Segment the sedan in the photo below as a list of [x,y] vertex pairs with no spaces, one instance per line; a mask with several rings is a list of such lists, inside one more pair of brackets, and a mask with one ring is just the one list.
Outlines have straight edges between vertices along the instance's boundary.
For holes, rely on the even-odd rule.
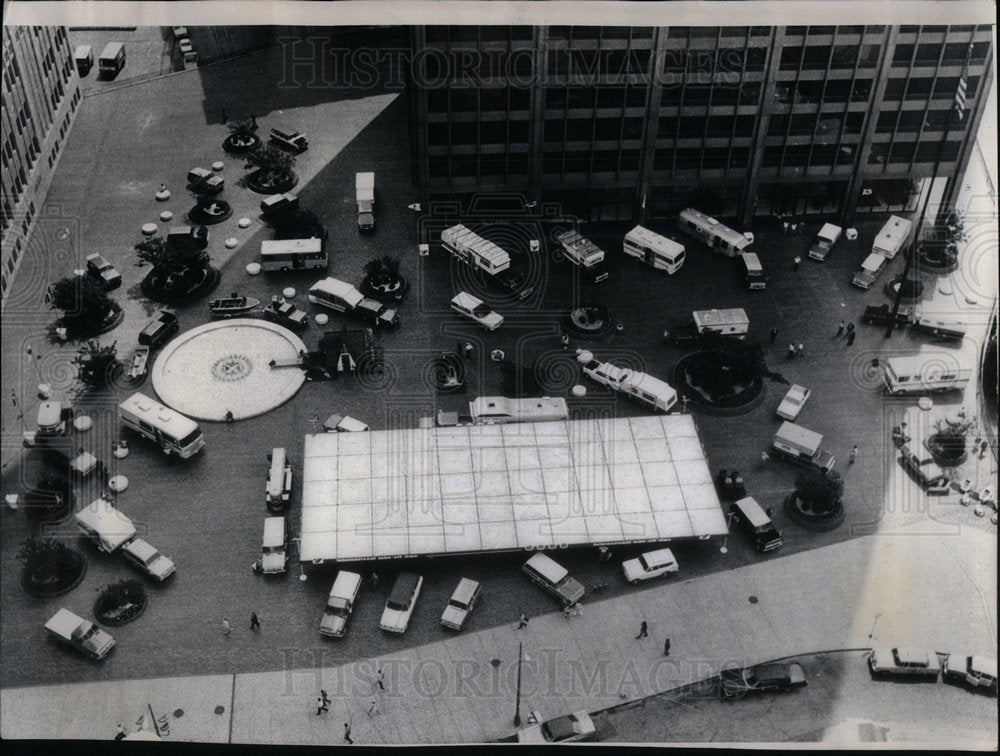
[[307,314],[293,304],[286,301],[282,298],[275,297],[270,304],[263,309],[263,317],[267,320],[295,331],[300,331],[306,328],[308,324]]
[[788,421],[795,421],[811,394],[810,389],[794,383],[790,388],[776,410],[777,416]]
[[669,548],[665,548],[641,554],[638,558],[624,561],[622,565],[626,580],[632,584],[664,575],[676,574],[679,568],[677,562]]
[[873,676],[890,675],[898,675],[922,677],[935,680],[940,672],[941,666],[936,653],[919,648],[897,647],[880,647],[871,649],[868,655],[868,666]]
[[802,667],[796,663],[769,663],[746,668],[726,668],[720,674],[720,684],[723,695],[730,697],[742,697],[748,693],[769,692],[784,692],[807,685]]
[[518,731],[517,736],[518,743],[529,743],[572,742],[588,740],[595,740],[597,732],[596,728],[588,712],[580,711],[575,713],[553,718],[541,723],[535,724]]
[[157,580],[162,581],[175,572],[175,566],[173,562],[148,543],[140,538],[134,538],[122,546],[122,552],[125,557],[142,571]]
[[99,253],[92,253],[86,257],[87,273],[101,282],[105,289],[110,291],[119,287],[122,281],[120,273]]

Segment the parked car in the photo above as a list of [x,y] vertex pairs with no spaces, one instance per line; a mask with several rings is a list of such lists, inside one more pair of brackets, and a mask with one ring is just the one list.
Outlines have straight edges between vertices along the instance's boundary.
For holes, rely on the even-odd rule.
[[572,605],[578,602],[584,595],[585,589],[578,581],[571,577],[566,569],[549,557],[540,553],[536,553],[521,567],[530,579],[552,595],[560,599],[564,605]]
[[423,577],[409,572],[402,572],[397,577],[386,603],[380,622],[380,628],[389,632],[402,633],[406,630],[411,617],[423,583]]
[[296,154],[303,152],[308,148],[308,142],[307,135],[288,128],[272,128],[270,132],[270,139],[285,148]]
[[797,384],[793,384],[788,391],[780,403],[776,411],[776,415],[783,419],[795,422],[804,405],[811,395],[811,390],[803,386]]
[[120,273],[99,253],[92,253],[86,257],[86,263],[87,273],[100,281],[106,290],[114,290],[120,286],[122,281]]
[[134,538],[121,546],[121,551],[128,561],[132,563],[149,576],[159,581],[163,580],[175,573],[175,566],[172,561],[143,539]]
[[306,313],[282,298],[272,297],[272,302],[263,309],[263,316],[267,320],[295,331],[302,331],[308,326],[308,317]]
[[892,307],[887,304],[866,306],[862,318],[862,322],[870,324],[881,325],[888,325],[891,321],[896,328],[905,326],[911,321],[912,309],[907,306],[900,306],[894,319],[892,313]]
[[562,716],[532,725],[517,732],[517,739],[519,743],[557,743],[586,741],[596,739],[597,731],[592,719],[587,711],[580,711]]
[[722,693],[727,697],[741,697],[747,693],[770,692],[784,692],[805,686],[807,682],[801,666],[796,663],[770,663],[744,668],[726,668],[720,672],[720,685]]
[[451,301],[451,309],[481,325],[491,331],[496,330],[503,322],[503,317],[491,309],[479,299],[466,292],[461,291]]
[[441,624],[451,629],[462,630],[477,602],[481,592],[481,584],[476,581],[463,577],[459,582],[448,603],[441,617]]
[[341,637],[346,633],[347,623],[357,600],[361,585],[361,574],[347,571],[339,571],[330,591],[324,613],[320,623],[320,634]]
[[640,581],[666,575],[676,574],[679,569],[677,561],[669,548],[664,548],[641,554],[638,558],[624,561],[622,567],[627,581],[632,584],[636,584]]
[[58,612],[46,622],[45,629],[50,635],[68,644],[79,651],[99,660],[105,657],[115,645],[115,641],[111,635],[95,626],[93,622],[84,619],[65,608],[60,608]]
[[484,279],[496,290],[505,294],[512,295],[521,300],[528,298],[534,292],[534,286],[526,285],[527,275],[523,269],[512,267],[492,275],[483,275]]
[[284,447],[275,447],[267,456],[268,471],[265,492],[265,503],[269,512],[280,512],[286,509],[290,502],[293,480],[293,469]]
[[942,671],[942,677],[944,681],[961,683],[973,688],[983,688],[992,691],[995,696],[998,691],[997,660],[979,655],[964,655],[950,654],[945,659]]
[[176,316],[165,310],[158,310],[154,316],[143,328],[138,337],[138,344],[155,349],[159,347],[179,331],[179,324]]
[[370,430],[369,426],[363,422],[350,416],[342,416],[338,414],[333,414],[324,421],[324,430],[327,432],[365,432]]
[[736,523],[744,532],[757,549],[762,552],[772,551],[781,547],[783,543],[781,532],[776,528],[770,516],[770,510],[766,510],[752,497],[748,496],[735,501],[730,508],[730,513]]
[[921,456],[913,452],[909,445],[902,445],[900,461],[906,471],[910,474],[926,493],[936,495],[946,495],[950,490],[950,482],[944,469],[939,466],[930,455]]
[[899,675],[923,677],[931,679],[936,679],[940,671],[940,663],[937,656],[934,652],[921,649],[904,647],[875,647],[869,653],[867,659],[868,666],[872,674],[877,676],[886,675]]

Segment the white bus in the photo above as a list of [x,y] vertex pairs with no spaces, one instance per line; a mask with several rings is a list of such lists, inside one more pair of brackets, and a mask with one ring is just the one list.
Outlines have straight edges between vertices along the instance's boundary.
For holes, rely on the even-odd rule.
[[729,257],[734,257],[750,245],[751,241],[742,234],[722,224],[717,220],[695,209],[689,208],[682,211],[679,215],[679,227],[692,236],[701,241],[712,249]]
[[887,391],[893,395],[930,392],[934,391],[965,390],[972,376],[972,367],[963,364],[960,355],[940,350],[923,352],[912,356],[889,358],[883,364],[883,378]]
[[893,215],[886,222],[874,240],[872,252],[880,254],[887,259],[893,259],[896,254],[906,246],[912,229],[912,221]]
[[640,226],[636,226],[626,234],[623,240],[623,252],[655,268],[663,270],[672,275],[682,266],[685,258],[685,250],[684,246],[665,237]]
[[278,240],[267,240],[261,242],[260,263],[263,271],[279,271],[316,269],[321,268],[326,270],[328,263],[328,257],[322,240],[318,238]]
[[137,392],[119,404],[119,416],[122,424],[149,439],[155,441],[164,453],[168,455],[175,454],[182,458],[189,458],[198,452],[205,444],[200,428],[196,422],[167,407],[156,402],[141,392]]

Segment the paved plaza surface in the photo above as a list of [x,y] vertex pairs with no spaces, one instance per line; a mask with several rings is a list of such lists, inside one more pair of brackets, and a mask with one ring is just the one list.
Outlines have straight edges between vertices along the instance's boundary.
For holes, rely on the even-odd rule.
[[[245,274],[269,234],[257,217],[258,196],[238,185],[242,163],[222,154],[218,102],[238,100],[265,130],[284,122],[310,134],[311,147],[296,163],[302,207],[315,211],[329,230],[330,274],[357,284],[369,259],[397,255],[415,287],[399,308],[402,327],[381,337],[386,374],[305,383],[292,399],[267,413],[232,424],[202,422],[207,445],[194,459],[170,463],[149,443],[130,436],[132,452],[126,460],[111,459],[111,443],[119,437],[114,408],[130,389],[81,396],[73,405],[96,420],[95,429],[76,437],[132,483],[117,501],[147,539],[176,561],[178,572],[165,586],[146,584],[151,603],[140,621],[113,630],[119,645],[105,663],[93,664],[46,640],[41,626],[60,605],[89,616],[96,589],[136,573],[78,538],[70,522],[43,531],[69,540],[89,560],[86,578],[73,592],[51,601],[31,598],[18,585],[17,545],[36,531],[20,510],[0,513],[0,595],[4,736],[17,737],[21,722],[78,737],[107,737],[147,697],[156,711],[186,710],[171,726],[177,739],[247,742],[330,742],[349,715],[359,742],[448,742],[508,736],[512,695],[430,697],[387,695],[381,716],[367,721],[370,673],[349,690],[334,687],[336,670],[374,658],[466,670],[489,692],[493,674],[509,677],[519,637],[534,644],[536,661],[547,647],[594,669],[600,658],[620,667],[634,657],[651,670],[663,648],[625,646],[647,611],[652,634],[670,632],[676,650],[662,680],[626,692],[629,699],[692,681],[691,665],[731,658],[758,661],[796,653],[864,647],[876,613],[880,638],[896,633],[945,651],[974,644],[995,656],[995,586],[981,584],[995,569],[996,528],[950,497],[928,501],[897,464],[888,431],[906,411],[913,427],[975,402],[975,391],[943,397],[928,414],[917,411],[915,400],[886,400],[870,360],[916,352],[928,338],[861,325],[853,347],[833,336],[841,317],[856,323],[865,305],[888,302],[880,288],[863,293],[848,284],[883,219],[859,222],[859,240],[840,243],[827,263],[791,262],[811,244],[810,235],[785,237],[775,228],[756,229],[755,247],[772,277],[764,293],[744,290],[731,263],[693,243],[679,275],[670,278],[620,255],[621,227],[593,227],[590,235],[607,249],[612,278],[580,295],[607,305],[624,327],[601,341],[574,339],[564,352],[556,319],[575,299],[573,270],[545,255],[531,262],[539,291],[525,304],[502,310],[505,326],[489,334],[449,314],[448,302],[458,285],[476,285],[439,249],[418,258],[405,117],[405,100],[394,89],[314,92],[275,86],[280,54],[274,50],[85,97],[4,315],[3,493],[31,486],[44,465],[20,445],[22,429],[33,427],[36,384],[47,381],[58,394],[72,388],[74,347],[49,344],[42,334],[54,317],[41,300],[46,284],[76,268],[89,251],[101,251],[122,273],[125,283],[114,294],[126,311],[125,323],[100,339],[127,354],[153,309],[138,287],[146,269],[133,266],[140,227],[168,208],[180,219],[193,202],[182,187],[189,168],[222,160],[233,217],[211,229],[209,252],[222,275],[217,292],[237,291],[264,301],[288,285],[296,288],[295,304],[317,314],[304,295],[317,274]],[[771,382],[762,405],[737,417],[710,416],[691,408],[711,468],[741,469],[750,493],[773,510],[786,544],[779,553],[761,557],[740,537],[672,544],[681,566],[680,581],[637,589],[626,587],[618,563],[642,547],[617,548],[611,565],[599,564],[589,547],[554,554],[587,586],[609,585],[585,600],[585,616],[568,621],[518,572],[525,554],[377,563],[380,585],[364,587],[345,640],[327,643],[317,631],[334,570],[312,570],[300,581],[294,547],[291,573],[274,578],[255,577],[249,567],[260,555],[267,451],[278,445],[289,449],[300,482],[302,440],[334,412],[357,417],[375,429],[414,428],[440,400],[426,380],[428,362],[466,339],[475,345],[464,396],[513,394],[513,363],[532,368],[541,392],[566,397],[575,418],[644,416],[644,409],[615,399],[579,373],[573,350],[588,347],[598,358],[626,361],[666,380],[685,350],[662,344],[666,324],[708,307],[745,307],[756,339],[779,330],[768,355],[770,367],[813,391],[800,422],[822,434],[845,479],[846,522],[831,533],[808,532],[787,520],[779,504],[792,489],[796,468],[774,458],[760,469],[760,456],[780,423],[772,414],[786,387]],[[402,565],[427,579],[410,628],[402,638],[375,629],[392,577]],[[983,338],[992,278],[978,262],[951,278],[951,302],[969,316],[971,341]],[[467,634],[455,637],[438,625],[439,614],[460,575],[482,580],[486,589]],[[621,690],[545,695],[543,687],[522,705],[549,715],[620,704]],[[352,174],[375,169],[378,185],[377,230],[362,237],[356,229]],[[184,334],[208,321],[206,299],[176,309]],[[316,668],[330,676],[331,713],[315,718]],[[961,468],[982,485],[997,478],[993,453]],[[76,491],[82,507],[101,492],[89,483]],[[152,197],[162,181],[173,191],[170,203],[156,203]],[[861,537],[902,527],[913,534],[905,538]],[[520,610],[534,618],[520,635],[511,629]],[[302,340],[313,349],[323,330],[311,323]],[[804,357],[786,360],[787,342],[804,343]],[[290,531],[299,534],[298,490],[290,512]],[[259,634],[247,630],[251,610],[264,622]],[[583,400],[567,396],[576,382],[588,386]],[[501,364],[487,358],[498,347],[510,356]],[[221,634],[223,616],[237,627],[229,638]],[[351,321],[331,312],[331,331]],[[60,706],[60,718],[44,716],[44,706]],[[910,607],[899,604],[902,595],[921,596]],[[856,463],[846,464],[852,445],[860,446]],[[881,281],[902,270],[897,258]],[[230,235],[240,242],[233,251],[222,244]]]

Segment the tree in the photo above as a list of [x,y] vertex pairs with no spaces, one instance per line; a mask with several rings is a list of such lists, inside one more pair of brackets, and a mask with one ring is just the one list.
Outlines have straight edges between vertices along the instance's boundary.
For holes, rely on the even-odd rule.
[[254,135],[256,130],[256,126],[250,117],[232,120],[225,124],[232,134],[241,136],[248,135]]
[[67,546],[62,542],[52,538],[44,539],[33,537],[23,541],[17,557],[24,565],[22,585],[30,592],[42,595],[52,595],[66,590],[81,579],[85,565],[82,555]]
[[307,210],[280,213],[274,220],[275,239],[284,239],[315,238],[325,239],[327,235],[326,229],[316,214]]
[[92,277],[87,275],[63,278],[51,285],[48,292],[51,308],[63,311],[63,322],[77,333],[93,333],[99,331],[111,310],[118,306],[108,295],[103,286]]
[[41,522],[61,519],[71,511],[75,502],[72,484],[66,478],[50,474],[46,474],[39,478],[35,486],[26,492],[24,498],[26,516],[31,520]]
[[204,249],[199,249],[197,245],[183,245],[169,244],[161,237],[155,237],[135,244],[135,251],[142,262],[149,263],[164,281],[173,280],[179,283],[194,278],[201,278],[203,271],[209,267],[210,259],[208,252]]
[[767,365],[766,352],[761,342],[749,339],[741,339],[735,336],[723,334],[708,328],[701,335],[700,344],[704,350],[720,352],[729,355],[734,382],[745,382],[753,380],[759,376],[766,377],[780,384],[790,383],[782,374],[772,371]]
[[295,158],[287,152],[271,144],[264,144],[246,155],[246,170],[256,169],[258,182],[265,185],[277,185],[287,180],[295,163]]
[[115,342],[108,346],[102,346],[95,340],[88,340],[85,345],[81,347],[73,362],[77,367],[77,377],[86,387],[99,388],[109,386],[121,369]]
[[795,480],[795,489],[796,495],[803,508],[818,514],[835,512],[840,506],[843,489],[843,481],[840,475],[835,471],[825,473],[814,468],[809,468],[797,473]]
[[401,262],[399,259],[387,255],[379,259],[375,259],[368,262],[365,266],[365,273],[370,283],[374,286],[392,287],[398,283],[400,278],[399,273]]

